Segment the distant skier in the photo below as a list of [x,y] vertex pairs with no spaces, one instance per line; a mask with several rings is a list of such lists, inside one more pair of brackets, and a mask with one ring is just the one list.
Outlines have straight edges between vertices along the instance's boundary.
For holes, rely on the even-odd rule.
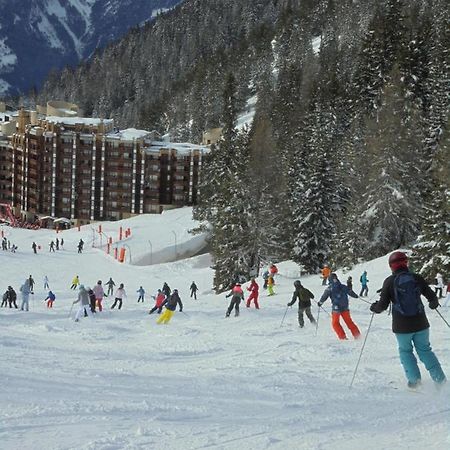
[[33,242],[31,247],[32,247],[34,253],[37,254],[37,244],[34,242]]
[[30,287],[30,279],[28,278],[20,288],[20,290],[22,298],[21,310],[24,311],[29,311],[29,295],[33,293]]
[[195,299],[196,301],[197,299],[197,294],[198,288],[194,281],[193,281],[190,287],[190,297]]
[[59,245],[60,243],[58,238],[57,237],[55,242],[56,244],[56,250],[59,250]]
[[256,309],[259,309],[258,297],[259,295],[259,286],[255,279],[256,278],[251,278],[251,283],[247,290],[251,292],[246,302],[246,307],[249,308],[251,304],[252,300],[253,300]]
[[275,284],[274,278],[272,274],[269,274],[269,276],[267,282],[268,296],[272,296],[275,294],[273,290],[273,288]]
[[64,240],[65,239],[61,238],[60,245],[61,249],[63,249],[64,244]]
[[11,308],[14,306],[15,309],[18,309],[17,302],[16,304],[17,295],[14,289],[10,286],[8,286],[8,296],[9,308]]
[[75,318],[75,322],[79,322],[80,319],[83,315],[92,316],[92,313],[90,307],[90,301],[88,293],[85,288],[82,284],[79,287],[79,291],[77,300],[73,302],[74,305],[78,303],[80,303],[80,307],[76,314]]
[[80,284],[79,277],[78,275],[77,275],[73,278],[71,287],[70,289],[76,290],[78,285]]
[[267,269],[263,274],[262,276],[264,281],[263,285],[263,289],[267,289],[267,285],[269,276],[269,272]]
[[357,326],[353,321],[350,314],[348,296],[358,298],[357,294],[349,290],[347,286],[341,284],[336,274],[332,273],[329,277],[329,284],[318,303],[319,308],[329,298],[331,298],[332,306],[332,327],[336,333],[339,339],[343,340],[347,339],[345,332],[340,323],[340,317],[342,317],[345,323],[350,330],[355,339],[359,338],[361,334]]
[[155,305],[149,312],[150,315],[156,311],[158,311],[158,314],[161,314],[163,305],[166,298],[165,294],[160,290],[162,289],[158,289],[156,296],[152,296],[155,300]]
[[346,283],[347,287],[348,287],[349,291],[353,291],[353,281],[351,276],[349,276]]
[[93,290],[95,297],[97,306],[100,312],[102,312],[103,308],[102,301],[104,296],[106,296],[106,295],[102,286],[102,281],[100,280],[99,279]]
[[313,316],[311,312],[311,300],[314,299],[314,296],[311,291],[310,291],[301,284],[300,280],[296,280],[294,283],[295,290],[293,294],[292,300],[286,305],[290,307],[298,300],[298,321],[300,328],[304,328],[304,321],[303,314],[305,313],[312,324],[317,323]]
[[171,294],[171,290],[167,283],[165,281],[162,288],[162,292],[166,295],[166,298],[169,298]]
[[53,308],[53,303],[55,300],[55,294],[51,291],[49,291],[47,296],[44,301],[48,302],[47,303],[47,308]]
[[435,287],[435,292],[438,298],[443,298],[443,296],[444,282],[442,274],[438,273],[436,274]]
[[44,289],[49,289],[49,280],[47,275],[45,275],[44,278]]
[[52,240],[49,245],[49,252],[55,252],[55,244],[53,240]]
[[119,311],[122,307],[122,303],[124,298],[127,298],[126,292],[124,288],[124,284],[122,283],[118,286],[120,287],[116,290],[114,303],[112,304],[111,309],[114,309],[117,303]]
[[34,288],[35,282],[31,274],[29,276],[29,286],[31,293],[34,293]]
[[107,294],[108,296],[113,294],[115,283],[112,278],[111,276],[109,280],[106,284],[107,287],[108,285],[108,289]]
[[324,264],[324,266],[321,271],[322,281],[322,285],[326,285],[329,277],[331,273],[331,270],[327,264]]
[[8,296],[9,292],[7,289],[3,295],[2,300],[1,307],[7,307],[8,303]]
[[174,289],[169,298],[166,298],[163,303],[166,309],[160,316],[157,321],[157,325],[162,323],[167,324],[172,317],[176,309],[177,305],[179,305],[179,310],[181,313],[183,309],[183,305],[179,296],[177,289]]
[[84,245],[84,242],[81,238],[78,244],[78,253],[82,253]]
[[389,257],[389,264],[392,274],[384,281],[379,300],[370,306],[370,310],[375,313],[382,313],[392,302],[392,329],[397,339],[400,358],[408,383],[408,387],[415,389],[421,384],[421,376],[416,357],[413,353],[413,347],[435,383],[441,386],[447,379],[436,356],[432,351],[429,339],[429,331],[430,325],[426,316],[424,306],[421,299],[421,294],[428,299],[430,309],[436,309],[439,305],[438,298],[421,276],[410,272],[408,268],[408,262],[406,254],[400,251],[395,251]]
[[144,302],[145,291],[141,285],[140,288],[136,291],[139,295],[137,300],[138,304],[142,299],[142,302]]
[[367,297],[368,293],[368,283],[369,281],[367,277],[367,271],[364,271],[361,276],[360,278],[361,286],[361,290],[359,295],[360,297],[365,296]]
[[226,312],[226,316],[224,317],[229,317],[234,307],[235,311],[235,317],[239,316],[240,310],[239,312],[239,307],[241,300],[244,300],[244,294],[240,284],[238,282],[232,289],[230,293],[226,296],[226,298],[231,297],[231,300],[228,308]]

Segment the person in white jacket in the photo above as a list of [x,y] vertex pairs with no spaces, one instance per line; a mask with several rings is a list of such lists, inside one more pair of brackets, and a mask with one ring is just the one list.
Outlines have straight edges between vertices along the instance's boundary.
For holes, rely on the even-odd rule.
[[116,305],[117,303],[118,305],[118,309],[120,310],[122,306],[122,302],[124,298],[127,298],[126,292],[125,292],[123,283],[121,283],[119,287],[116,291],[115,295],[115,299],[113,305],[112,304],[111,309],[114,309]]
[[24,311],[29,311],[29,295],[33,293],[31,288],[29,279],[26,279],[24,283],[20,288],[20,290],[22,298],[21,310]]
[[79,319],[85,314],[89,315],[87,316],[92,316],[90,305],[90,300],[89,296],[88,291],[84,286],[85,285],[80,285],[79,288],[78,299],[72,303],[75,304],[80,303],[80,307],[76,314],[75,318],[75,322],[79,322]]
[[102,303],[103,297],[106,296],[102,285],[102,281],[100,280],[99,280],[93,290],[98,308],[100,312],[101,312],[103,308]]
[[438,273],[437,272],[436,277],[435,292],[438,298],[443,298],[443,295],[444,283],[442,274]]

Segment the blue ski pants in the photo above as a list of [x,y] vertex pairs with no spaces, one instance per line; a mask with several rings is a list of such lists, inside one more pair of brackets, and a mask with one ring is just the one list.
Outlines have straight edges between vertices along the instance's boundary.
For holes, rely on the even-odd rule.
[[417,332],[409,333],[395,333],[397,339],[400,358],[401,363],[404,369],[407,380],[414,383],[421,379],[421,376],[416,357],[413,352],[414,347],[419,358],[423,362],[431,377],[435,382],[440,383],[446,379],[445,375],[437,358],[433,352],[429,340],[429,328]]

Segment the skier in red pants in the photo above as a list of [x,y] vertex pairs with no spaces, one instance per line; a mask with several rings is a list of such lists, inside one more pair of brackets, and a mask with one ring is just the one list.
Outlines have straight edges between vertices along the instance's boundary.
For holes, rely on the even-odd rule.
[[251,292],[250,293],[246,303],[247,308],[249,308],[252,300],[254,301],[255,307],[257,309],[259,309],[258,297],[259,293],[259,286],[256,281],[254,277],[253,279],[252,277],[250,286],[246,289]]

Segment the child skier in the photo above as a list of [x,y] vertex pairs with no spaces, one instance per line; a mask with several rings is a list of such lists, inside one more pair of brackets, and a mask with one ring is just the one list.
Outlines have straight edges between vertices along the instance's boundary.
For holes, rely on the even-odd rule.
[[350,330],[355,339],[359,338],[361,333],[356,325],[353,321],[350,314],[348,296],[358,298],[357,294],[349,290],[347,286],[341,284],[336,274],[332,273],[329,278],[330,283],[318,303],[319,308],[329,298],[331,298],[332,304],[332,327],[336,333],[339,339],[343,340],[347,339],[345,332],[340,323],[340,317],[342,317],[345,323]]
[[153,296],[151,297],[155,299],[155,305],[149,312],[149,314],[151,314],[158,310],[158,314],[161,314],[162,309],[164,302],[166,298],[165,294],[160,290],[162,289],[158,289],[156,296]]
[[160,323],[168,324],[174,313],[176,309],[177,305],[179,305],[179,310],[181,313],[183,309],[183,305],[180,298],[178,294],[178,290],[175,288],[169,298],[164,300],[163,305],[165,305],[166,309],[161,315],[157,321],[157,324],[162,324]]
[[126,293],[124,289],[124,285],[125,284],[121,283],[116,291],[115,298],[113,305],[112,304],[111,309],[114,309],[117,303],[118,305],[118,309],[120,310],[122,306],[122,303],[123,299],[127,297]]
[[259,309],[258,297],[259,295],[259,286],[256,281],[254,277],[253,279],[252,277],[250,286],[246,289],[251,292],[250,293],[249,297],[247,298],[246,307],[249,308],[252,300],[254,301],[255,307],[257,309]]
[[298,308],[298,319],[299,327],[302,328],[304,327],[304,322],[303,313],[307,313],[306,314],[311,323],[315,324],[316,322],[311,312],[311,300],[314,299],[314,295],[307,289],[303,287],[300,281],[297,279],[294,283],[295,290],[293,294],[292,300],[286,305],[290,307],[298,300],[299,303]]
[[79,278],[79,276],[77,275],[73,278],[72,283],[72,284],[70,288],[71,289],[76,290],[80,283]]
[[138,304],[142,299],[142,302],[144,302],[144,299],[145,291],[141,285],[140,288],[135,292],[139,293],[139,296],[137,300]]
[[55,300],[55,294],[51,291],[49,291],[47,296],[45,300],[43,300],[47,302],[47,308],[53,308],[53,303]]
[[270,296],[274,295],[273,287],[275,284],[274,278],[272,274],[269,274],[268,281],[267,279],[268,296]]
[[269,272],[267,269],[263,274],[262,276],[264,281],[263,285],[263,289],[267,289],[267,285],[269,276]]
[[234,307],[235,310],[235,317],[239,316],[239,305],[242,299],[243,301],[244,299],[244,294],[240,284],[236,283],[229,294],[225,296],[227,297],[225,298],[232,297],[228,308],[225,317],[229,317]]

